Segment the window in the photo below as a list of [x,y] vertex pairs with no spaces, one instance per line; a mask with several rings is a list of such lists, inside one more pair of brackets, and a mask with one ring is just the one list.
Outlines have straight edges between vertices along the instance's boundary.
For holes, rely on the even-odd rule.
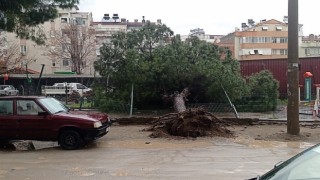
[[27,51],[27,47],[24,45],[20,45],[20,53],[24,55],[25,55]]
[[17,114],[20,115],[38,115],[38,112],[43,112],[43,111],[37,103],[36,103],[32,100],[17,100]]
[[272,54],[276,55],[277,54],[277,50],[276,49],[272,49]]
[[267,31],[268,29],[268,27],[267,26],[263,26],[262,29],[263,31]]
[[281,31],[282,29],[283,28],[279,26],[277,27],[276,28],[277,31]]
[[288,50],[286,49],[280,49],[280,55],[287,55],[288,54]]
[[86,86],[85,86],[81,84],[77,84],[76,87],[77,85],[77,89],[86,89]]
[[63,66],[69,66],[69,59],[63,59]]
[[55,60],[52,61],[52,66],[55,67],[56,65]]
[[68,18],[61,18],[61,23],[67,23],[68,22]]
[[277,43],[277,38],[272,37],[274,38],[272,38],[272,43]]
[[305,53],[306,55],[310,55],[310,49],[305,49]]
[[287,43],[288,42],[288,38],[280,38],[280,43]]
[[75,20],[76,25],[82,25],[83,22],[81,17],[76,17]]
[[1,100],[0,103],[0,116],[3,115],[13,114],[13,100]]
[[310,55],[319,55],[319,53],[320,53],[318,48],[312,48],[308,49],[309,56]]

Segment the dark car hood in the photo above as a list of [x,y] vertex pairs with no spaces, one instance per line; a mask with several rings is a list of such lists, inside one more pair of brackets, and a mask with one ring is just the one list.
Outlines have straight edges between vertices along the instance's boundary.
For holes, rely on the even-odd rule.
[[62,116],[70,118],[74,118],[87,120],[94,121],[100,120],[103,124],[104,123],[108,121],[109,121],[108,115],[104,113],[94,112],[76,111],[72,111],[68,112],[62,112],[55,115]]

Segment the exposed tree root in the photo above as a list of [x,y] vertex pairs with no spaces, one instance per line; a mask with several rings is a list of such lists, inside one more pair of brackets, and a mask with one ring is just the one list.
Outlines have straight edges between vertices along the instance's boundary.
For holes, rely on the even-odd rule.
[[227,129],[226,127],[231,125],[226,121],[222,120],[218,118],[211,113],[204,110],[205,109],[198,108],[194,109],[189,109],[183,112],[177,113],[171,113],[160,117],[152,123],[153,125],[147,131],[154,131],[149,137],[165,137],[170,136],[191,137],[195,138],[197,137],[210,136],[233,137],[233,132]]

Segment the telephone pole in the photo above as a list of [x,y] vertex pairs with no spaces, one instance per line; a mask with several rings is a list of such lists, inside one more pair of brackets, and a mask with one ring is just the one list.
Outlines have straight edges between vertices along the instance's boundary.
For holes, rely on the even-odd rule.
[[298,0],[288,0],[288,70],[287,74],[288,84],[288,92],[287,90],[288,95],[287,116],[287,133],[293,135],[299,135],[300,131],[299,118],[299,65],[299,44],[298,39],[299,35],[298,12]]

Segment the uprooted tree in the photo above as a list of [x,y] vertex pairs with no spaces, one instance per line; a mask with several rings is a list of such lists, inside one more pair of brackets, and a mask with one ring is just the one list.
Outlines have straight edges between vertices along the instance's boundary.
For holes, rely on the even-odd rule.
[[[240,99],[247,93],[245,81],[240,74],[239,63],[231,58],[229,51],[212,44],[202,41],[195,37],[190,36],[184,43],[178,35],[173,37],[173,32],[166,25],[146,23],[141,29],[128,32],[128,33],[121,32],[113,35],[110,43],[105,43],[100,50],[100,59],[96,62],[95,67],[102,77],[96,84],[105,93],[96,93],[98,103],[102,108],[107,107],[110,102],[116,102],[129,103],[132,84],[134,85],[133,97],[135,107],[140,109],[153,108],[161,108],[163,104],[163,95],[172,95],[175,91],[179,92],[188,87],[190,94],[188,98],[190,102],[217,102],[217,99],[224,95],[220,85],[217,80],[217,77],[228,92],[231,100]],[[225,54],[224,58],[220,58],[222,54]],[[174,106],[170,102],[167,106]]]
[[172,101],[173,103],[174,111],[178,113],[186,111],[187,108],[186,107],[187,96],[190,95],[188,88],[186,88],[181,92],[175,91],[174,94],[170,95],[164,95],[163,97],[164,101]]
[[156,138],[161,137],[175,136],[184,137],[190,137],[194,138],[199,137],[210,136],[233,137],[233,132],[226,128],[231,125],[229,122],[220,119],[216,117],[212,114],[200,108],[190,109],[179,113],[170,113],[166,115],[159,117],[159,119],[155,120],[150,128],[144,130],[153,131],[150,137]]

